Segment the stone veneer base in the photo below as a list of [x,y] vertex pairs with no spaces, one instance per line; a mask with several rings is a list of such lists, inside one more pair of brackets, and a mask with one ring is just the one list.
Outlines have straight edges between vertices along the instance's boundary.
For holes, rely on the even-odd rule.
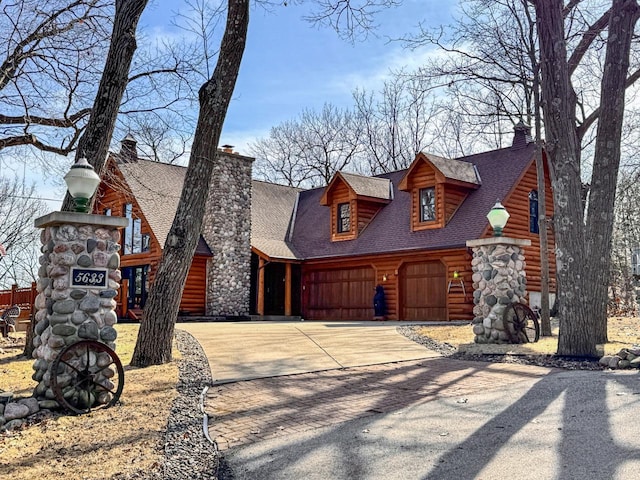
[[[51,365],[64,348],[85,339],[99,341],[114,350],[117,333],[113,326],[117,321],[115,310],[117,297],[121,279],[119,249],[120,233],[118,229],[127,225],[128,219],[120,217],[111,217],[70,212],[55,212],[35,220],[35,225],[41,228],[41,253],[37,287],[38,294],[35,300],[35,322],[33,379],[38,383],[32,396],[41,401],[53,401],[55,396],[51,386]],[[85,269],[95,269],[106,273],[105,285],[100,287],[89,286],[75,287],[71,281],[72,268]],[[108,403],[107,393],[95,395],[98,403]],[[91,356],[90,362],[103,362],[103,354]],[[112,372],[107,369],[101,369],[101,373],[107,380]],[[59,374],[57,380],[64,376]]]
[[518,302],[524,302],[526,294],[526,279],[524,251],[522,247],[532,245],[529,240],[504,237],[492,237],[490,238],[467,241],[467,246],[473,248],[472,268],[473,272],[472,278],[474,291],[474,310],[473,331],[475,335],[474,342],[479,343],[509,343],[509,337],[503,320],[504,312],[508,304]]

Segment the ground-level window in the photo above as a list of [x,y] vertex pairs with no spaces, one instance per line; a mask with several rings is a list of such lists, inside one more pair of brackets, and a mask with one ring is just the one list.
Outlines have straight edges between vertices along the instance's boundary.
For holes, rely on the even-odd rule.
[[122,269],[122,278],[128,280],[128,289],[127,293],[128,307],[129,309],[144,308],[146,301],[149,285],[148,281],[149,265],[140,265],[142,266],[124,267]]
[[350,223],[351,225],[350,218],[350,203],[342,203],[338,205],[338,218],[337,229],[338,233],[345,233],[350,231]]
[[420,209],[420,222],[424,222],[433,221],[436,219],[435,200],[435,187],[430,187],[428,188],[424,188],[419,190]]
[[537,190],[533,190],[529,192],[529,209],[530,231],[532,233],[539,233],[538,216],[538,194]]

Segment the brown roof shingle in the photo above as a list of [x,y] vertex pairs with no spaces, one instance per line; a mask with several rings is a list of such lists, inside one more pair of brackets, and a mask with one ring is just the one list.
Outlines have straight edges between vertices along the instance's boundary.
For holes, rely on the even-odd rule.
[[130,163],[119,163],[118,167],[134,195],[144,215],[161,246],[163,247],[172,224],[180,197],[186,171],[185,167],[147,160],[140,159]]
[[298,195],[301,189],[268,183],[254,180],[252,184],[252,210],[251,214],[252,220],[251,245],[255,248],[269,257],[285,259],[294,259],[299,258],[294,249],[287,240],[297,201]]
[[[457,179],[469,182],[470,168],[476,167],[483,186],[472,191],[444,228],[412,232],[410,224],[410,193],[397,189],[405,174],[404,170],[369,178],[347,173],[342,175],[360,195],[394,199],[384,206],[355,240],[331,242],[330,208],[319,203],[325,189],[319,188],[305,191],[295,188],[252,180],[252,226],[251,245],[269,257],[284,259],[306,259],[370,254],[419,249],[438,249],[464,246],[467,240],[479,238],[487,224],[486,215],[497,199],[504,199],[533,159],[535,146],[531,144],[525,148],[506,148],[454,160],[440,159],[450,166],[460,167],[466,173]],[[118,165],[156,236],[163,246],[173,220],[179,199],[186,169],[182,167],[144,160]],[[384,197],[383,189],[393,187],[393,195]]]
[[398,189],[398,185],[406,174],[406,170],[380,175],[379,178],[389,179],[394,187],[393,201],[383,207],[355,240],[332,242],[330,232],[330,208],[319,204],[324,189],[315,189],[301,192],[297,212],[292,239],[293,246],[303,259],[347,256],[422,249],[439,249],[465,246],[466,240],[479,238],[487,224],[486,214],[494,204],[497,198],[504,199],[534,158],[535,145],[531,143],[528,147],[520,149],[505,148],[457,159],[476,166],[483,186],[471,192],[444,228],[412,232],[410,223],[411,197],[410,193]]
[[390,199],[391,187],[390,182],[388,179],[377,177],[368,177],[341,171],[340,174],[343,178],[358,196],[363,196],[388,200]]

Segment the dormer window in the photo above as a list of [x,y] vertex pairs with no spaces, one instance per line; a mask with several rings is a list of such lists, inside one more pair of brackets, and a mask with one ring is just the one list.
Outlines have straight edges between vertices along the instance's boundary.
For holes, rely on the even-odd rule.
[[435,194],[435,187],[430,187],[428,188],[423,188],[419,190],[420,208],[420,221],[425,222],[436,221]]
[[480,181],[474,166],[469,162],[419,153],[398,185],[398,189],[411,195],[411,208],[409,212],[411,231],[417,231],[444,228],[471,192],[480,187]]
[[391,182],[387,178],[369,177],[343,172],[337,172],[327,186],[320,200],[320,204],[330,208],[330,227],[331,241],[338,241],[338,242],[355,240],[383,207],[391,201]]
[[337,233],[346,233],[350,232],[351,228],[351,214],[350,203],[342,203],[338,204],[337,227]]

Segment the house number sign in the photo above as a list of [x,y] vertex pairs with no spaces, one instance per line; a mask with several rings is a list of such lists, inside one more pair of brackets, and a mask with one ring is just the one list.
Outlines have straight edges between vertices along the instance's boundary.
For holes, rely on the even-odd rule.
[[71,287],[82,287],[103,288],[107,288],[108,269],[84,268],[71,268]]

